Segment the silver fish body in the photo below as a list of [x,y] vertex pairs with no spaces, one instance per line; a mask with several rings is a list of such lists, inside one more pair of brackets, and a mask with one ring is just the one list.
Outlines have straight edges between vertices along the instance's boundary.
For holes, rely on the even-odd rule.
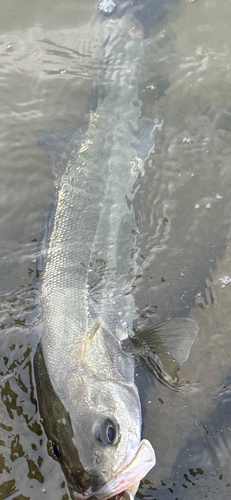
[[[107,21],[104,27],[104,56],[105,64],[103,75],[104,97],[98,101],[97,111],[90,113],[88,129],[82,142],[73,146],[65,171],[61,177],[57,192],[55,213],[47,251],[39,299],[41,307],[44,334],[35,357],[35,372],[41,411],[51,448],[60,462],[76,498],[81,500],[93,496],[100,500],[112,497],[124,491],[135,492],[141,479],[155,463],[155,455],[149,441],[140,441],[141,423],[141,411],[138,391],[134,382],[134,359],[121,349],[121,340],[133,335],[132,324],[137,315],[133,297],[130,292],[136,271],[136,238],[137,230],[132,202],[135,192],[133,187],[138,175],[143,173],[145,157],[150,146],[141,149],[139,145],[139,136],[142,123],[138,91],[137,74],[143,51],[143,42],[140,30],[131,21]],[[149,135],[153,132],[149,125]]]

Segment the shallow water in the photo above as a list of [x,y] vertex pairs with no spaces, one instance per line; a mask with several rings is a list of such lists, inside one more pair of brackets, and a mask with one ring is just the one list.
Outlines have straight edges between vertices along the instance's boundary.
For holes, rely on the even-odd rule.
[[[139,97],[143,103],[143,114],[162,124],[161,131],[156,128],[155,151],[137,183],[138,190],[134,203],[139,234],[138,239],[140,270],[135,283],[134,296],[140,312],[138,327],[169,317],[188,316],[198,321],[200,330],[188,360],[180,371],[180,378],[185,381],[185,388],[178,393],[171,391],[153,379],[142,364],[137,369],[137,381],[141,393],[144,420],[143,435],[151,440],[157,454],[157,465],[141,483],[137,498],[174,499],[230,498],[229,476],[231,463],[230,414],[230,362],[231,342],[229,325],[231,288],[222,278],[231,276],[230,268],[231,112],[230,76],[231,71],[230,30],[231,1],[208,0],[191,2],[180,0],[165,4],[165,15],[156,1],[157,17],[146,34],[146,47],[144,60],[140,62]],[[10,1],[0,6],[0,87],[1,105],[0,138],[1,142],[0,195],[0,276],[1,312],[0,383],[1,392],[0,445],[0,498],[37,498],[42,495],[52,498],[70,498],[59,464],[47,454],[46,437],[40,422],[32,373],[32,360],[38,338],[32,327],[38,319],[38,311],[31,303],[31,287],[35,272],[35,259],[43,218],[52,198],[54,179],[47,155],[37,144],[39,133],[46,131],[51,132],[76,123],[80,125],[87,123],[86,112],[93,83],[98,73],[101,47],[100,40],[101,25],[93,1],[38,2],[29,3]]]

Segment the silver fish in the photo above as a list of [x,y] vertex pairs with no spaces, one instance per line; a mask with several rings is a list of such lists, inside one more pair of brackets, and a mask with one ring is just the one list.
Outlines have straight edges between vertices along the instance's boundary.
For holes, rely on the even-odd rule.
[[155,464],[155,453],[149,441],[141,439],[141,411],[139,395],[134,380],[134,358],[126,349],[126,339],[132,339],[151,371],[168,383],[168,378],[175,379],[177,370],[188,356],[198,328],[195,322],[186,319],[167,322],[134,334],[132,325],[138,314],[130,291],[137,271],[136,224],[132,201],[135,195],[134,182],[145,173],[144,164],[153,146],[154,124],[141,117],[137,77],[144,47],[141,29],[130,20],[108,20],[104,27],[103,41],[105,64],[102,80],[104,90],[103,97],[98,99],[97,111],[90,113],[88,128],[81,142],[77,136],[72,140],[72,148],[66,168],[59,181],[54,218],[50,223],[47,252],[39,299],[44,333],[35,357],[35,373],[40,409],[52,454],[59,460],[76,500],[82,500],[92,497],[103,500],[122,494],[126,499],[135,494],[140,481]]

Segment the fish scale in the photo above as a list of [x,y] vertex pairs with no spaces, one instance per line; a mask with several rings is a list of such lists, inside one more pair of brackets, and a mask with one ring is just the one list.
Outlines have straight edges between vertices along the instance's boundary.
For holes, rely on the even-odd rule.
[[[137,121],[140,116],[140,107],[132,104],[137,98],[138,89],[137,80],[137,66],[142,54],[143,46],[139,29],[136,36],[134,30],[131,35],[116,21],[110,21],[104,31],[104,38],[107,42],[104,48],[105,56],[108,60],[103,79],[105,90],[105,97],[98,104],[97,112],[91,114],[87,133],[78,152],[73,150],[58,189],[57,203],[53,226],[48,248],[45,268],[43,276],[40,300],[42,306],[45,331],[49,330],[49,335],[44,335],[42,342],[46,362],[49,366],[53,383],[60,384],[61,375],[60,369],[65,372],[69,369],[70,356],[76,344],[84,337],[96,318],[101,321],[113,331],[118,327],[122,330],[121,321],[129,323],[129,333],[132,334],[132,322],[135,315],[134,301],[131,295],[125,295],[131,290],[131,280],[135,272],[135,254],[129,257],[134,246],[135,219],[132,205],[128,206],[127,197],[132,200],[132,190],[135,180],[131,172],[133,163],[136,159],[136,152],[131,145],[133,136],[129,128],[129,122],[137,129]],[[131,235],[126,251],[127,257],[126,266],[121,264],[123,252],[116,242],[123,226],[130,227]],[[100,258],[105,262],[106,268],[102,276],[97,276],[97,286],[91,287],[90,271],[95,258]],[[123,318],[117,316],[122,311]],[[102,132],[105,138],[102,142]]]

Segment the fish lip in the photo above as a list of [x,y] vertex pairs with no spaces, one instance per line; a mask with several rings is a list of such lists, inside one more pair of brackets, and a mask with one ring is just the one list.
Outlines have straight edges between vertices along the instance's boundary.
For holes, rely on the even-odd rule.
[[140,480],[144,477],[155,464],[156,460],[155,453],[149,441],[145,439],[140,442],[138,447],[134,451],[133,458],[128,462],[126,457],[124,462],[113,477],[99,489],[91,493],[87,491],[83,493],[73,492],[75,500],[87,500],[90,498],[96,500],[116,500],[117,494],[119,499],[119,495],[123,495],[125,500],[133,500],[133,496],[138,488]]

